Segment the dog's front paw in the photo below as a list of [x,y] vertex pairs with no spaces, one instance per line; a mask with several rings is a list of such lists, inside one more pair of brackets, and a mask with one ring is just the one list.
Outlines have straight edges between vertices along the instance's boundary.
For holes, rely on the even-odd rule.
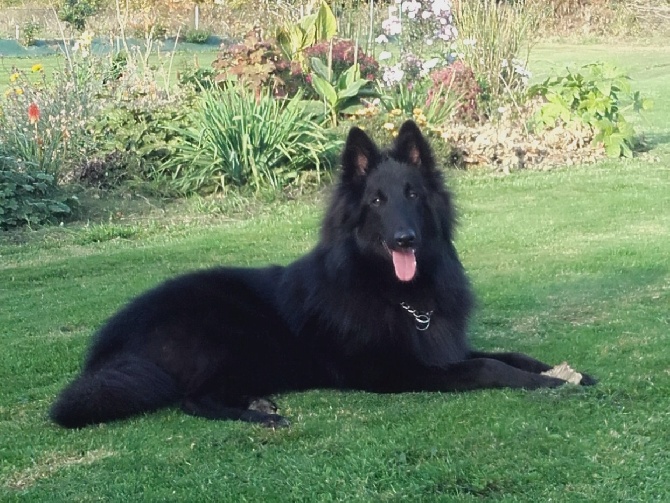
[[269,414],[259,423],[266,427],[274,429],[289,427],[290,425],[290,421],[284,417],[280,415],[276,414]]
[[587,374],[583,373],[581,373],[581,379],[578,384],[584,386],[592,386],[598,383],[597,379]]

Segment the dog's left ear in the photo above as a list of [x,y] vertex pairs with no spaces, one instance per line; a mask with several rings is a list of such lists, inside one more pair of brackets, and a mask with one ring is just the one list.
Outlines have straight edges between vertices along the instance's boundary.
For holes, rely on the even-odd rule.
[[397,160],[417,167],[426,168],[431,168],[435,165],[431,149],[428,143],[415,122],[408,120],[401,127],[391,150],[391,156]]

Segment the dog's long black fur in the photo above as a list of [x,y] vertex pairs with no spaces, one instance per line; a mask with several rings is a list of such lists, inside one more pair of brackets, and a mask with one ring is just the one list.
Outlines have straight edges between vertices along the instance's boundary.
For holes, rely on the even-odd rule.
[[[323,223],[320,240],[312,251],[287,267],[273,266],[261,269],[219,268],[179,276],[132,300],[101,328],[92,342],[82,373],[60,394],[49,415],[63,427],[77,427],[120,419],[177,404],[187,413],[214,419],[238,419],[273,426],[288,424],[268,397],[281,392],[314,388],[358,389],[375,392],[456,391],[498,387],[525,388],[556,387],[565,381],[540,374],[551,366],[519,353],[486,353],[472,350],[465,334],[472,304],[471,290],[453,243],[454,213],[452,198],[434,161],[429,145],[414,122],[406,122],[389,150],[381,151],[360,128],[350,130],[342,156],[342,172]],[[593,384],[593,379],[584,375],[581,384]]]

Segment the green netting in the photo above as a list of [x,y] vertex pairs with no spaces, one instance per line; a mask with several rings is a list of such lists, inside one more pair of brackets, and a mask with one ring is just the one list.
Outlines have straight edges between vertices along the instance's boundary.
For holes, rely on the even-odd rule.
[[[0,39],[0,57],[35,57],[55,54],[63,52],[64,43],[60,41],[37,41],[35,45],[27,47],[23,46],[15,40]],[[205,44],[196,44],[177,41],[173,38],[160,41],[153,41],[152,49],[163,52],[169,52],[174,50],[190,52],[208,52],[216,50],[224,40],[218,37],[211,36]],[[94,54],[106,54],[113,50],[124,49],[123,43],[119,40],[98,38],[92,41],[91,50]],[[135,47],[145,51],[146,45],[144,40],[136,39],[127,39],[126,44],[130,47]]]

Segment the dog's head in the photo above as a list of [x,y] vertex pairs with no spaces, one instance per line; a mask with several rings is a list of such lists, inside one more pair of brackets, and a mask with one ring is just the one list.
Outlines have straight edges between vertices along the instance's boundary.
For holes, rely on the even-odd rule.
[[421,257],[440,252],[446,241],[450,244],[453,215],[449,194],[444,187],[442,176],[436,168],[431,148],[415,123],[407,120],[402,126],[395,141],[388,150],[380,150],[365,132],[355,126],[349,133],[342,156],[342,170],[339,184],[325,222],[322,236],[324,240],[354,238],[358,249],[366,255],[388,263],[399,281],[410,282],[416,277]]

